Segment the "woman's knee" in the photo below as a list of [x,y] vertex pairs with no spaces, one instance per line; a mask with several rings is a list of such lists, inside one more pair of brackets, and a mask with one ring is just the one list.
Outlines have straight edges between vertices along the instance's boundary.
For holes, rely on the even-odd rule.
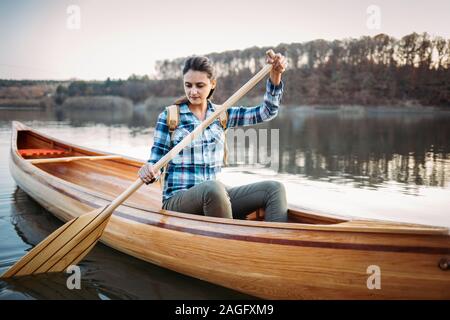
[[224,198],[228,197],[228,195],[224,184],[218,181],[213,180],[209,181],[203,182],[205,190],[204,191],[204,195],[209,198],[216,199]]
[[276,181],[265,181],[263,182],[265,185],[265,189],[270,193],[274,192],[275,193],[280,193],[284,195],[286,194],[286,190],[284,184],[280,182]]

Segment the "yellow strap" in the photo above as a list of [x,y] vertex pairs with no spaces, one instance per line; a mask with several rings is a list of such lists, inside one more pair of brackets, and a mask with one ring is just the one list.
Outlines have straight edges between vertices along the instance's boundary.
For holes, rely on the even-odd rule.
[[177,105],[171,105],[166,108],[168,113],[167,114],[167,119],[166,121],[169,128],[169,132],[172,134],[177,127],[179,123],[179,106]]
[[219,115],[219,120],[224,130],[228,129],[227,128],[228,114],[229,113],[225,110],[224,112]]
[[224,139],[224,156],[223,160],[224,166],[227,166],[228,164],[228,150],[226,138],[226,134],[228,117],[228,113],[226,110],[219,115],[219,120],[223,129],[225,134]]
[[[167,116],[166,123],[169,129],[170,137],[171,142],[172,140],[173,134],[179,123],[179,106],[177,105],[172,105],[167,107],[166,108],[167,112]],[[164,182],[167,169],[168,165],[168,162],[163,168],[162,172],[160,176],[160,186],[162,190],[164,187]]]

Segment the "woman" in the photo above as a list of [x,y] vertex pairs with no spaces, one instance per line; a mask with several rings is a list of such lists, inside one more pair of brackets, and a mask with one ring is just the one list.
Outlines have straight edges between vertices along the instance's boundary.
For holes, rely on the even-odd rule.
[[[163,191],[163,208],[167,210],[218,217],[244,219],[250,213],[262,207],[265,211],[265,221],[287,222],[287,204],[284,186],[280,183],[273,181],[266,181],[235,187],[229,187],[214,179],[223,165],[224,139],[223,127],[218,119],[203,131],[202,136],[196,139],[169,162],[165,175]],[[217,84],[213,67],[207,57],[193,56],[186,60],[183,69],[183,76],[185,96],[175,102],[179,109],[179,124],[171,135],[167,122],[168,113],[167,109],[159,115],[155,129],[154,142],[149,160],[139,171],[140,178],[147,184],[154,182],[159,175],[153,169],[154,164],[175,145],[191,132],[217,108],[210,100]],[[227,110],[226,127],[247,126],[273,119],[277,114],[283,91],[281,76],[287,65],[285,57],[279,54],[267,59],[274,66],[267,81],[263,105],[249,108],[241,107],[232,107]]]

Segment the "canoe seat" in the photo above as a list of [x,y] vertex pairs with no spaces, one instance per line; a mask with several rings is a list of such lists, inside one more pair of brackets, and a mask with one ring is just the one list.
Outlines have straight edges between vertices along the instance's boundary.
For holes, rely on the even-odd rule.
[[49,156],[56,156],[67,155],[69,152],[65,150],[51,149],[19,149],[18,151],[21,156],[24,157],[30,157]]

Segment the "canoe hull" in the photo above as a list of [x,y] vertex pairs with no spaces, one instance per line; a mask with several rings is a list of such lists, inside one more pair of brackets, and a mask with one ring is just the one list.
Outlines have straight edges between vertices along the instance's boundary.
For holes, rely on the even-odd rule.
[[[440,259],[449,259],[450,240],[448,235],[398,234],[372,232],[365,233],[330,227],[314,228],[306,226],[286,227],[281,224],[271,224],[254,221],[228,222],[223,219],[202,219],[196,216],[169,213],[163,210],[147,210],[126,203],[115,210],[100,241],[111,247],[135,257],[178,272],[248,294],[267,299],[450,299],[450,271],[438,267]],[[63,222],[109,203],[108,198],[55,177],[25,161],[11,148],[10,171],[20,188]]]

